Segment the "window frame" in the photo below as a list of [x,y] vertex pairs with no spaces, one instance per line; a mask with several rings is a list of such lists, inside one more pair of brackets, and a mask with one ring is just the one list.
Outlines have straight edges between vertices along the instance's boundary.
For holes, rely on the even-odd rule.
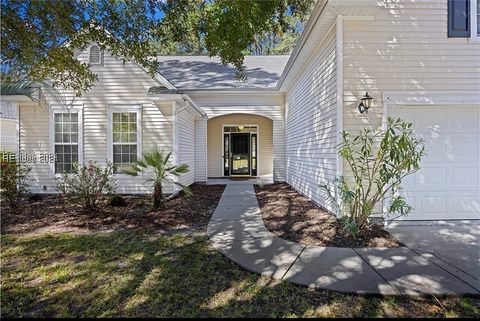
[[[137,138],[136,142],[137,148],[137,160],[141,159],[142,153],[142,104],[132,104],[130,105],[108,105],[107,133],[107,147],[108,151],[107,156],[108,161],[114,164],[113,159],[113,113],[136,113],[137,131]],[[113,173],[117,177],[125,177],[129,175],[119,173]]]
[[470,0],[470,18],[469,16],[470,24],[470,33],[469,40],[475,42],[480,42],[480,35],[477,29],[478,29],[477,23],[478,15],[477,17],[478,11],[478,7],[477,2],[479,2],[480,0]]
[[[78,164],[83,164],[84,159],[83,158],[83,105],[79,106],[72,106],[68,107],[62,106],[50,106],[49,121],[49,149],[51,155],[55,155],[55,114],[70,113],[76,113],[78,118],[78,133],[77,131],[78,138],[77,142],[78,148]],[[51,177],[60,177],[64,175],[64,173],[56,173],[55,167],[56,161],[49,163]],[[67,175],[71,175],[74,173],[67,173]]]

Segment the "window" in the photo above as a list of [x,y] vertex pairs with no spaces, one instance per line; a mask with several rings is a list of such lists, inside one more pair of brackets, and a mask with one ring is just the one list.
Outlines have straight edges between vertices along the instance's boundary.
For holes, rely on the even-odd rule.
[[127,107],[119,108],[113,107],[110,112],[110,121],[111,131],[110,135],[111,143],[111,158],[114,168],[114,173],[120,174],[122,170],[130,166],[137,159],[140,154],[140,109],[136,110]]
[[72,173],[74,164],[79,162],[79,112],[54,112],[53,116],[54,118],[54,136],[53,134],[54,142],[54,153],[56,157],[54,169],[54,172],[59,174],[66,173]]
[[479,39],[480,33],[480,0],[448,0],[448,37],[454,38],[458,37],[461,38],[471,38],[475,40]]
[[102,63],[102,52],[98,46],[96,45],[94,45],[90,47],[89,57],[89,61],[91,65],[101,65]]

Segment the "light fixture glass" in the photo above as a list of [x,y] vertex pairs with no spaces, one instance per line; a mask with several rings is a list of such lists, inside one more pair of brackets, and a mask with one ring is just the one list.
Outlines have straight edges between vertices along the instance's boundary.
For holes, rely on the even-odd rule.
[[371,96],[370,97],[367,91],[365,95],[362,99],[358,107],[360,113],[368,113],[368,110],[371,106],[373,99]]
[[241,132],[244,128],[244,126],[240,125],[242,126],[238,126],[238,127]]

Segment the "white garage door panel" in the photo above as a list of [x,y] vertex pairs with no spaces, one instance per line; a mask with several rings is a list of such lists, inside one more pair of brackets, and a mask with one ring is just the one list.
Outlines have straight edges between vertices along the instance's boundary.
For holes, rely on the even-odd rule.
[[406,178],[403,183],[403,194],[414,208],[413,212],[400,219],[415,220],[476,219],[480,219],[480,107],[434,106],[402,106],[389,109],[389,115],[403,118],[413,123],[414,131],[425,140],[426,155],[421,163],[421,169],[413,175]]

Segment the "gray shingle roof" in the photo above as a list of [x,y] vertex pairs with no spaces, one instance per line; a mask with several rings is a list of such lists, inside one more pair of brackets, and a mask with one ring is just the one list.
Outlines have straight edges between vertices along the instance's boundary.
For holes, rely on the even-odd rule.
[[233,88],[244,89],[267,88],[274,88],[290,56],[284,55],[277,56],[246,56],[244,61],[245,73],[247,77],[247,81],[235,81],[235,68],[231,66],[223,66],[219,58],[215,57],[210,58],[206,56],[160,56],[156,58],[160,61],[159,73],[179,89],[218,89]]

